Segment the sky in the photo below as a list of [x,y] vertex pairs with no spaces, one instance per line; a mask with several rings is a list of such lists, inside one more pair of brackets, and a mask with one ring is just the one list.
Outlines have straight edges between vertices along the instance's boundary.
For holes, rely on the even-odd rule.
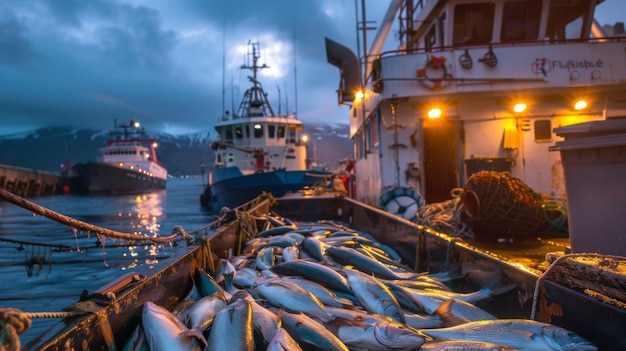
[[[236,109],[245,90],[250,87],[251,71],[239,69],[245,63],[250,42],[260,44],[260,63],[270,67],[259,71],[259,78],[275,112],[294,113],[305,122],[348,123],[349,107],[338,105],[336,92],[339,82],[339,69],[327,63],[324,41],[327,37],[357,51],[357,0],[22,0],[1,0],[0,5],[0,135],[47,126],[59,126],[107,130],[116,118],[119,123],[135,118],[149,129],[179,134],[211,129],[224,110]],[[598,7],[596,17],[602,25],[625,20],[626,0],[607,0]],[[368,26],[379,26],[391,0],[365,0]],[[369,39],[376,33],[368,32]]]

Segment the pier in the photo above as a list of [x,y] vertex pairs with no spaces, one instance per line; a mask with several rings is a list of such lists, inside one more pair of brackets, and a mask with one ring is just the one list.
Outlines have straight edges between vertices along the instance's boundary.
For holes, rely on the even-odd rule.
[[61,183],[62,177],[58,174],[26,168],[0,164],[0,188],[8,191],[19,196],[26,197],[48,195],[53,195],[61,192]]

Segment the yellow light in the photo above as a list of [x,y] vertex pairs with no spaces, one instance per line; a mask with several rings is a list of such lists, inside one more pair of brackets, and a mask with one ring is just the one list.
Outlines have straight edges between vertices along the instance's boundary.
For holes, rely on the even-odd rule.
[[525,103],[516,103],[513,108],[514,112],[519,113],[524,112],[526,110],[527,106]]
[[308,136],[307,134],[303,134],[301,138],[301,140],[305,143],[309,142],[308,141]]
[[155,141],[152,145],[153,148],[157,148],[158,147],[158,143],[156,142]]
[[587,108],[588,104],[586,100],[578,100],[574,105],[574,109],[577,110],[582,110],[586,108]]
[[355,102],[357,102],[357,103],[361,102],[365,95],[363,91],[361,90],[360,90],[356,93],[355,98]]
[[428,111],[428,118],[433,119],[440,118],[442,113],[441,109],[437,108],[433,108]]

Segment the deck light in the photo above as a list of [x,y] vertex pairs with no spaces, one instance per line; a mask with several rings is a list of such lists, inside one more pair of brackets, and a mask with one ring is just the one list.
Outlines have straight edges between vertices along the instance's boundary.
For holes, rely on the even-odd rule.
[[435,119],[441,117],[442,111],[441,113],[441,109],[437,108],[433,108],[428,111],[428,118],[433,119]]
[[574,107],[575,110],[582,110],[586,108],[587,108],[588,104],[586,100],[579,100],[575,102]]
[[308,142],[308,138],[309,138],[307,134],[303,134],[301,138],[301,139],[303,143],[307,143]]
[[514,105],[513,110],[514,112],[519,113],[524,112],[526,110],[527,106],[525,103],[518,103]]

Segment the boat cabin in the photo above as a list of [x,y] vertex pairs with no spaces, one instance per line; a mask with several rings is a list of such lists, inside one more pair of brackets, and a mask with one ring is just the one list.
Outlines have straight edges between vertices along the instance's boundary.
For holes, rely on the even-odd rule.
[[[348,48],[328,38],[326,44],[328,62],[340,69],[340,80],[338,95],[339,103],[349,106],[350,135],[355,144],[356,198],[369,204],[377,204],[383,193],[395,188],[412,188],[429,203],[449,201],[453,189],[463,186],[471,175],[481,170],[508,171],[539,193],[556,198],[566,198],[562,165],[559,153],[548,151],[560,137],[553,132],[556,128],[578,123],[626,116],[626,63],[623,24],[612,27],[609,34],[594,19],[595,8],[602,0],[472,0],[392,1],[368,52],[358,55]],[[382,51],[389,46],[386,39],[395,24],[398,42],[394,50]]]

